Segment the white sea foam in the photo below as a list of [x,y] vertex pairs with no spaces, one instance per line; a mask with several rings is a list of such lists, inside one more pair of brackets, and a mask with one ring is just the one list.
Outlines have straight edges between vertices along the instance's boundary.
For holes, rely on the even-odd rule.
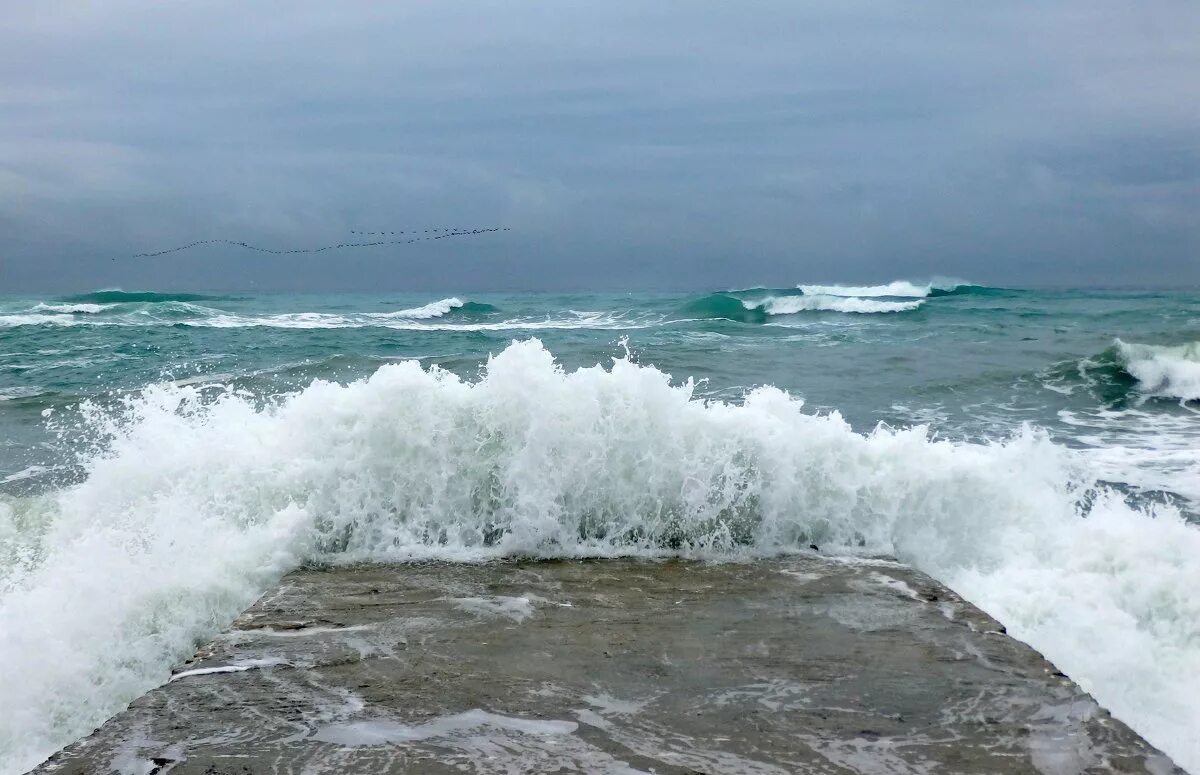
[[1095,485],[1085,459],[1029,429],[1004,442],[977,444],[932,439],[924,428],[856,433],[837,415],[812,415],[782,390],[758,388],[740,404],[701,401],[659,371],[627,361],[566,373],[536,340],[513,344],[492,360],[475,383],[411,362],[383,366],[370,378],[344,386],[321,382],[265,407],[234,392],[206,401],[200,386],[159,385],[128,401],[122,417],[87,408],[92,429],[113,436],[105,452],[86,461],[87,479],[66,490],[34,499],[0,500],[0,726],[0,773],[19,773],[167,677],[171,666],[228,622],[285,571],[307,558],[336,561],[482,557],[499,555],[770,554],[819,545],[894,554],[938,577],[1006,623],[1012,633],[1039,648],[1113,711],[1186,766],[1200,769],[1200,596],[1200,533],[1169,506],[1140,511]]
[[909,311],[917,309],[924,303],[923,299],[911,301],[882,301],[870,298],[860,298],[849,296],[823,295],[809,295],[802,296],[769,297],[755,302],[748,301],[743,302],[748,309],[762,307],[769,315],[788,315],[808,311],[831,311],[849,313],[887,313]]
[[1114,342],[1122,368],[1139,381],[1139,388],[1145,395],[1180,399],[1185,401],[1200,400],[1200,340],[1172,346],[1126,343],[1118,339]]

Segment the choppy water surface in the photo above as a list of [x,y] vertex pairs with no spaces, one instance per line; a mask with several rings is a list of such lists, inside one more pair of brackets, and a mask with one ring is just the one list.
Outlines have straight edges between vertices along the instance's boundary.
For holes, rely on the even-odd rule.
[[96,292],[72,297],[0,298],[0,697],[0,773],[19,772],[120,709],[290,569],[307,561],[650,554],[758,557],[803,550],[888,552],[941,579],[1006,623],[1012,633],[1043,651],[1111,710],[1187,767],[1200,771],[1200,531],[1200,292],[1024,291],[945,283],[895,282],[877,286],[818,285],[694,294],[277,296]]

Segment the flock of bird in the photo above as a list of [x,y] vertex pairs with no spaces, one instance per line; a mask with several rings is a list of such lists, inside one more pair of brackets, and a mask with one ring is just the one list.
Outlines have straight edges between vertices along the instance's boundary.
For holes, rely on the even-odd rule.
[[203,245],[218,244],[244,248],[253,251],[275,255],[302,254],[311,254],[347,248],[357,248],[404,244],[455,237],[464,237],[511,230],[506,227],[489,227],[466,229],[435,229],[396,231],[361,231],[351,230],[351,234],[370,237],[385,236],[424,235],[392,240],[388,239],[368,241],[347,242],[313,248],[273,249],[254,245],[241,241],[225,239],[206,239],[163,250],[133,254],[130,258],[144,258],[160,256],[183,251]]

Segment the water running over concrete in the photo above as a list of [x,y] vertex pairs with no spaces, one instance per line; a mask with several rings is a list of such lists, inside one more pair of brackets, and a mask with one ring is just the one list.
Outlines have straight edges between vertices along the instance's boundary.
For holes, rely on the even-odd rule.
[[840,560],[807,556],[743,564],[621,560],[404,565],[302,570],[291,574],[166,682],[84,740],[53,757],[36,773],[150,775],[265,775],[269,773],[742,773],[980,773],[1181,772],[1038,654],[1005,634],[995,621],[926,576],[888,560]]

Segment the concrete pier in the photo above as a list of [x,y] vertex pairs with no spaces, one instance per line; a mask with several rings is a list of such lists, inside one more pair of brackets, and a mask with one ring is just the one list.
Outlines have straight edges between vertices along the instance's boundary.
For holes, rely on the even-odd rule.
[[292,573],[160,687],[34,771],[64,775],[278,775],[284,773],[746,773],[1171,773],[1179,770],[1032,649],[1008,637],[995,621],[930,578],[889,560],[835,560],[814,555],[746,564],[619,560],[404,565],[302,570]]

